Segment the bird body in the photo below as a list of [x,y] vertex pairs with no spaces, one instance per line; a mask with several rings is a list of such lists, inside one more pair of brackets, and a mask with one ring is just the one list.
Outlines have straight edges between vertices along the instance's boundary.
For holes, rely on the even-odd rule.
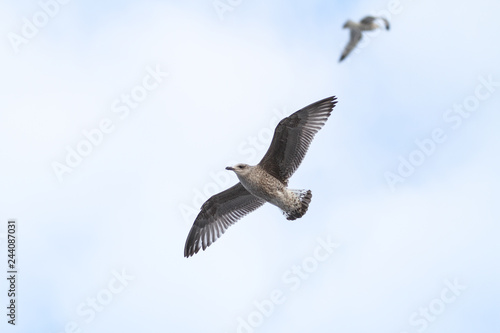
[[185,257],[190,257],[202,249],[204,250],[220,237],[228,227],[244,216],[268,202],[280,208],[288,220],[294,220],[303,216],[306,212],[312,197],[311,190],[294,190],[288,188],[288,181],[302,161],[314,136],[324,125],[336,103],[336,97],[329,97],[305,107],[280,121],[275,130],[270,147],[260,162],[254,166],[240,163],[225,169],[234,171],[239,180],[237,184],[209,198],[202,206],[189,232],[186,242],[184,252]]
[[225,168],[235,172],[240,182],[246,190],[255,196],[280,208],[289,220],[293,220],[304,215],[307,210],[310,199],[300,195],[305,190],[292,190],[287,188],[286,183],[284,183],[268,173],[259,165],[251,166],[244,164],[237,164],[237,166]]
[[351,20],[347,20],[343,27],[343,28],[356,29],[354,30],[365,31],[371,31],[376,29],[380,27],[379,25],[374,22],[358,23]]

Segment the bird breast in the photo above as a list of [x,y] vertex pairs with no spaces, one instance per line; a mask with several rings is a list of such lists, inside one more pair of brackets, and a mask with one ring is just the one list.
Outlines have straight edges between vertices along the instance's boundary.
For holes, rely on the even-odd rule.
[[257,166],[254,166],[251,171],[244,175],[237,175],[242,185],[252,194],[256,196],[274,204],[275,200],[282,196],[285,188],[284,184],[261,168]]

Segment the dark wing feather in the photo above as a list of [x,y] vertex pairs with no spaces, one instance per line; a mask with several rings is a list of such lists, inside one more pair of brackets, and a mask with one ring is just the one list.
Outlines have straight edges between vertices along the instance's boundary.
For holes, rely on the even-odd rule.
[[344,49],[339,61],[340,62],[345,59],[356,46],[361,39],[362,35],[361,31],[360,31],[356,29],[351,29],[350,32],[350,39],[348,43]]
[[240,182],[232,187],[211,197],[202,205],[201,210],[196,218],[187,238],[184,251],[184,256],[189,257],[197,253],[201,248],[204,250],[219,238],[225,232],[228,227],[247,214],[258,208],[265,203],[265,201],[252,195],[243,187]]
[[332,96],[324,99],[310,105],[296,112],[280,121],[275,130],[271,144],[267,152],[259,164],[265,170],[270,174],[285,184],[286,184],[288,179],[300,165],[312,141],[314,136],[322,127],[330,115],[332,110],[336,103],[336,97]]
[[390,30],[390,24],[388,20],[383,17],[380,17],[380,19],[384,21],[385,26],[386,30]]

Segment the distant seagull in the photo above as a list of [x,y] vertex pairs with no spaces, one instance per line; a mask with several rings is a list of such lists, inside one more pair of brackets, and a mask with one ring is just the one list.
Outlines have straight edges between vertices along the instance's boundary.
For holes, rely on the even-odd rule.
[[211,197],[202,205],[201,210],[196,218],[187,238],[184,251],[184,256],[189,257],[197,253],[201,248],[204,250],[220,237],[228,227],[247,214],[255,210],[267,202],[279,207],[288,220],[294,220],[303,216],[307,211],[312,195],[310,190],[294,190],[287,188],[288,180],[300,165],[316,133],[323,127],[336,103],[336,96],[323,99],[304,108],[281,120],[275,130],[271,145],[259,164],[252,166],[245,164],[239,164],[225,169],[235,172],[240,182],[228,189]]
[[380,17],[367,16],[358,23],[349,20],[344,24],[343,28],[350,28],[350,40],[343,52],[339,60],[339,62],[346,58],[349,53],[353,50],[361,39],[363,31],[371,31],[381,27],[374,22],[378,19],[383,20],[386,30],[390,30],[390,25],[387,19]]

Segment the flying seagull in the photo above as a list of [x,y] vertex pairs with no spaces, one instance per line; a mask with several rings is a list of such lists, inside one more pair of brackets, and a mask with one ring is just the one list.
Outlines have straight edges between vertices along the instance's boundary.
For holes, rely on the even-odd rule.
[[324,125],[337,101],[335,95],[319,101],[304,108],[281,120],[275,130],[270,147],[260,162],[254,166],[243,164],[226,167],[237,175],[239,183],[209,198],[202,206],[187,237],[184,252],[184,257],[189,257],[197,253],[201,248],[204,250],[220,237],[228,227],[247,214],[255,210],[267,202],[279,207],[288,220],[294,220],[303,216],[307,211],[312,195],[310,190],[294,190],[287,188],[288,180],[300,165],[315,135]]
[[361,39],[363,31],[371,31],[381,27],[374,22],[378,19],[383,20],[386,30],[390,30],[390,25],[387,19],[383,17],[366,16],[358,23],[349,20],[344,24],[343,28],[350,28],[350,39],[343,52],[339,60],[339,63],[346,58],[349,53],[353,50]]

